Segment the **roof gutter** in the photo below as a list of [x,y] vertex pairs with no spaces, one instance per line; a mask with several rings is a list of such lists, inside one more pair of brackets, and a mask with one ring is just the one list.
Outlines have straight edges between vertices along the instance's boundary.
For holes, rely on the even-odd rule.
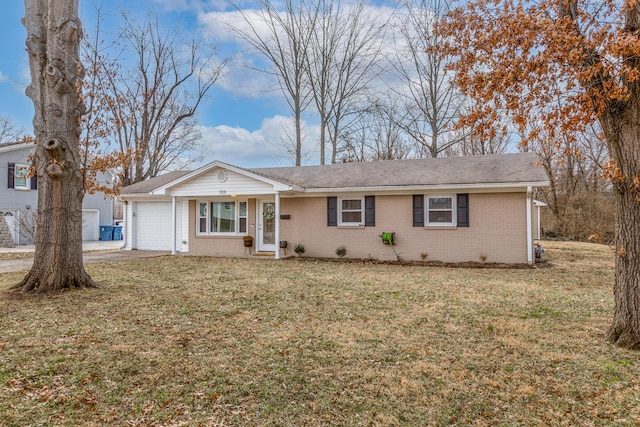
[[499,183],[483,183],[461,184],[416,185],[377,186],[367,187],[329,187],[307,188],[303,189],[305,193],[324,193],[347,192],[394,192],[437,191],[476,190],[505,190],[518,189],[522,190],[527,189],[527,191],[533,187],[538,187],[549,186],[551,182],[547,181],[523,182]]

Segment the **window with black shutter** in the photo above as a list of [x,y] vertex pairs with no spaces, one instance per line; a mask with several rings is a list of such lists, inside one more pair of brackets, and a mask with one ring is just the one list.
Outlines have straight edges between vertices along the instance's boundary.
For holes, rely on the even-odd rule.
[[14,180],[15,168],[15,164],[10,162],[8,164],[8,188],[14,188]]
[[337,222],[338,222],[337,218],[338,214],[337,203],[337,197],[327,197],[327,226],[337,226]]
[[413,195],[413,227],[424,227],[424,195]]
[[469,227],[469,193],[463,194],[457,194],[457,227]]
[[371,226],[371,227],[375,226],[375,196],[365,196],[365,226]]

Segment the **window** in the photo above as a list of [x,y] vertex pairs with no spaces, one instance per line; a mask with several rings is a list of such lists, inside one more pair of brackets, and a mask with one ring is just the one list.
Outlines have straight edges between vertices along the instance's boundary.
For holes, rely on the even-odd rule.
[[327,197],[327,226],[358,226],[375,227],[375,196],[369,195],[362,198],[344,197],[340,199],[336,196]]
[[453,195],[437,195],[427,196],[420,194],[412,195],[413,207],[413,227],[436,226],[446,226],[469,227],[469,193],[461,193]]
[[239,233],[243,234],[248,232],[247,231],[247,202],[243,201],[239,201],[241,202],[238,202],[239,206],[239,216],[238,214],[239,222]]
[[198,234],[246,234],[247,230],[247,201],[223,201],[219,202],[215,202],[198,202],[198,207],[197,226]]
[[235,202],[211,202],[211,212],[210,233],[235,233],[235,219],[236,221],[235,212]]
[[29,190],[31,186],[30,183],[29,173],[30,167],[26,165],[16,164],[14,170],[14,188],[22,190]]
[[440,195],[436,196],[427,196],[426,211],[426,218],[425,225],[432,226],[447,226],[456,225],[456,198],[452,195]]
[[363,225],[363,208],[364,204],[362,198],[358,198],[354,199],[350,198],[341,198],[339,205],[339,225]]
[[207,233],[207,203],[204,203],[200,202],[199,205],[198,227],[198,233]]

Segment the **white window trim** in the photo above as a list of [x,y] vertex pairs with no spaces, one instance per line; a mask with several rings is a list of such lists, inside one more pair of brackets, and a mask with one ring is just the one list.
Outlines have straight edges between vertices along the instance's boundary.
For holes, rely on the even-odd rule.
[[[364,196],[346,196],[342,197],[338,197],[338,213],[337,211],[338,219],[338,226],[355,227],[359,227],[364,225],[365,221],[365,200]],[[361,222],[342,222],[342,215],[343,212],[342,207],[342,200],[360,200],[361,204],[360,212],[361,216]],[[347,212],[354,212],[357,210],[347,210]]]
[[[244,232],[240,232],[240,203],[242,202],[246,203],[246,215],[242,218],[246,218],[248,223],[248,199],[237,199],[225,198],[223,199],[196,200],[196,217],[195,219],[196,235],[201,236],[244,236],[248,235],[248,229]],[[224,203],[235,203],[235,215],[234,220],[235,228],[235,232],[211,232],[211,221],[212,209],[211,202]],[[203,218],[200,214],[200,204],[206,204],[206,231],[204,232],[200,231],[200,219]]]
[[[29,165],[15,163],[14,168],[14,190],[23,191],[29,191],[31,188],[31,184],[29,175],[30,167]],[[18,176],[17,172],[19,168],[25,168],[25,186],[18,185]]]
[[[457,194],[426,194],[425,197],[425,220],[424,225],[430,227],[448,227],[457,226]],[[450,198],[452,202],[451,204],[452,218],[452,222],[430,222],[429,219],[429,200],[433,198]],[[432,211],[438,211],[436,208]]]

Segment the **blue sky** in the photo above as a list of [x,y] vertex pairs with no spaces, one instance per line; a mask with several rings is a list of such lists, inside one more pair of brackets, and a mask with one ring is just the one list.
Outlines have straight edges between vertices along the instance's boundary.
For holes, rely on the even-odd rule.
[[[292,159],[283,146],[291,127],[290,113],[284,100],[278,91],[264,92],[264,88],[274,86],[266,74],[232,64],[227,73],[213,88],[199,110],[199,121],[206,162],[218,160],[246,167],[292,165]],[[140,16],[149,10],[157,11],[162,21],[167,24],[180,25],[186,33],[192,32],[216,40],[224,55],[237,54],[239,47],[222,24],[239,18],[228,0],[103,0],[104,29],[115,32],[121,21],[120,11],[124,9]],[[28,60],[25,50],[26,31],[20,22],[25,13],[23,0],[4,0],[0,22],[0,116],[10,117],[14,124],[32,134],[33,107],[31,100],[23,93],[29,81]],[[317,142],[319,132],[312,116],[307,116],[304,144],[308,164],[318,164]],[[97,13],[94,4],[101,0],[80,0],[80,15],[86,32],[94,28]],[[256,58],[243,56],[244,61],[251,61]]]

